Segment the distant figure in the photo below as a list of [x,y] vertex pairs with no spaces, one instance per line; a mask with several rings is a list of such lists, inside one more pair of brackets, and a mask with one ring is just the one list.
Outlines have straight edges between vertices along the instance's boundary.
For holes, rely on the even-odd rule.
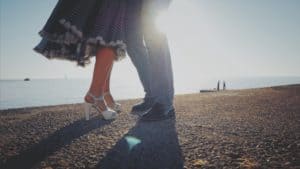
[[221,90],[220,89],[220,80],[218,80],[217,87],[217,91]]
[[223,90],[226,90],[226,83],[227,82],[223,81]]

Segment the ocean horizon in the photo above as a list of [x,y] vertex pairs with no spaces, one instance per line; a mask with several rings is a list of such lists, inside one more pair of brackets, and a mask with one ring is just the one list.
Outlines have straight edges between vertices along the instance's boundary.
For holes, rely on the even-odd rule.
[[[89,87],[91,78],[54,78],[52,79],[30,79],[30,81],[24,81],[24,79],[4,79],[0,80],[0,110],[18,108],[35,107],[68,104],[82,103],[85,94]],[[191,79],[188,81],[179,81],[175,79],[174,85],[175,87],[175,94],[182,94],[197,93],[201,90],[213,89],[217,87],[218,80],[220,80],[220,88],[225,80],[227,90],[246,89],[257,88],[295,84],[300,84],[300,77],[290,76],[292,77],[251,77],[219,78],[207,78]],[[126,81],[122,80],[121,82],[117,79],[113,79],[111,83],[111,91],[116,100],[120,100],[142,98],[144,94],[141,84],[136,81]]]

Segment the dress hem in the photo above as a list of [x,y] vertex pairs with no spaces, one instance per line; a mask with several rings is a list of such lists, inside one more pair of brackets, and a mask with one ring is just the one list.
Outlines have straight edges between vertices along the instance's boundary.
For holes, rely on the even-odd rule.
[[[94,37],[84,38],[83,33],[74,25],[70,22],[65,19],[60,19],[59,22],[66,30],[66,32],[61,34],[54,33],[50,33],[42,29],[39,33],[40,36],[51,42],[57,43],[62,45],[61,49],[56,50],[39,48],[38,46],[34,48],[34,52],[35,51],[43,55],[49,59],[57,58],[58,59],[64,60],[77,61],[77,64],[84,67],[87,64],[91,63],[90,58],[96,55],[97,50],[102,47],[106,47],[113,48],[116,55],[115,60],[121,60],[126,57],[126,51],[127,47],[123,40],[119,40],[107,42],[104,40],[102,36],[98,36]],[[77,45],[77,49],[75,54],[67,54],[64,45],[73,45]]]

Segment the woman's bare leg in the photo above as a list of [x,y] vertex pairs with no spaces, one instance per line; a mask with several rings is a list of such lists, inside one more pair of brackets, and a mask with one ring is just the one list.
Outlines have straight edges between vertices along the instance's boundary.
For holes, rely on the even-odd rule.
[[[110,71],[110,69],[113,63],[115,55],[112,49],[108,48],[102,48],[97,52],[96,59],[93,76],[89,91],[91,93],[95,96],[98,97],[104,94],[104,90],[107,77],[108,78]],[[85,97],[85,101],[88,102],[92,103],[93,102],[93,98],[90,97],[92,96],[86,95]],[[104,102],[98,106],[103,110],[107,109]]]
[[105,99],[106,103],[110,106],[114,104],[115,103],[114,99],[111,94],[110,91],[110,84],[111,74],[113,67],[113,63],[110,68],[110,71],[108,77],[107,77],[104,89],[104,93],[109,93],[105,95]]
[[105,82],[104,89],[105,94],[106,92],[110,92],[110,79],[113,66],[113,63],[109,69],[109,73]]

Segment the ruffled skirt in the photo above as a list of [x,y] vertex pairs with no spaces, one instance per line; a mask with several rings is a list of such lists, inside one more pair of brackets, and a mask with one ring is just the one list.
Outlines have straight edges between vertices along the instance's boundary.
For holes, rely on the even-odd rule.
[[98,49],[105,47],[110,47],[115,51],[116,61],[126,56],[125,32],[126,2],[125,0],[59,0],[42,30],[39,33],[42,39],[38,45],[33,49],[37,52],[40,53],[49,59],[54,59],[52,58],[74,61],[78,63],[76,64],[83,67],[90,63],[91,56],[95,56]]

